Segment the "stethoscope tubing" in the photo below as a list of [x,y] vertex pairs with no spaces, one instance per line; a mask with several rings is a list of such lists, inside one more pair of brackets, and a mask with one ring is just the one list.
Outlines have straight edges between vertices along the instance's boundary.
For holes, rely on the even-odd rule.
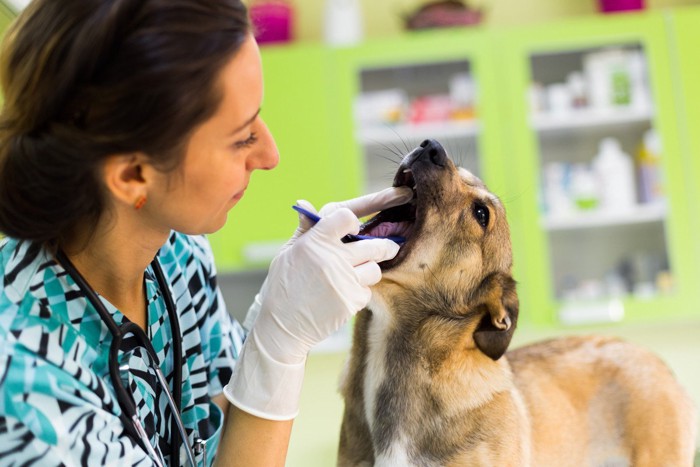
[[[135,323],[126,323],[119,327],[110,315],[93,289],[63,252],[59,249],[56,258],[96,310],[107,327],[113,338],[110,348],[109,365],[110,376],[122,413],[122,422],[132,436],[141,441],[150,456],[159,467],[164,466],[152,445],[140,420],[131,396],[119,382],[118,354],[125,334],[131,333],[140,341],[154,363],[152,367],[164,391],[172,412],[171,434],[178,433],[184,446],[188,460],[192,467],[197,466],[192,450],[187,441],[187,435],[180,414],[179,406],[175,401],[181,400],[182,362],[182,339],[176,309],[165,277],[157,258],[152,261],[151,265],[165,302],[172,330],[174,363],[173,374],[174,386],[172,395],[168,388],[167,380],[160,369],[157,355],[144,331]],[[171,463],[179,466],[179,445],[171,441]]]

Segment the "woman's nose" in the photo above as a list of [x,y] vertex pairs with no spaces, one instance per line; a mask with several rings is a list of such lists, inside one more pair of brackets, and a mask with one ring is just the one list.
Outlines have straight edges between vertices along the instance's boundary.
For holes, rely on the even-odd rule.
[[279,152],[275,141],[272,135],[264,121],[260,120],[258,129],[259,135],[258,145],[255,151],[251,153],[248,159],[248,170],[270,170],[276,167],[279,162]]

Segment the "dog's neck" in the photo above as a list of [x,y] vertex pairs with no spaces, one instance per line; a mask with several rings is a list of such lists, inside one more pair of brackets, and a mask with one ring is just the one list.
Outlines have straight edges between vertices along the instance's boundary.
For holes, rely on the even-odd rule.
[[495,362],[474,347],[468,349],[453,326],[441,330],[439,324],[425,330],[417,322],[403,322],[410,317],[392,308],[377,294],[358,321],[358,326],[365,326],[365,338],[359,345],[364,348],[354,350],[355,355],[365,355],[363,382],[364,410],[377,452],[397,450],[396,445],[402,439],[419,439],[414,433],[406,433],[407,430],[425,430],[425,425],[420,420],[430,420],[431,424],[449,423],[452,417],[469,416],[469,412],[477,410],[502,392],[512,389],[510,370],[505,358]]

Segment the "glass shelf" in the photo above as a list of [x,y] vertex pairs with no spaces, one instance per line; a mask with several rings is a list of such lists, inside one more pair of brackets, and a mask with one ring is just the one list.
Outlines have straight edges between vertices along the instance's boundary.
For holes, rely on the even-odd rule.
[[667,206],[663,203],[650,203],[648,204],[639,204],[627,210],[621,211],[611,211],[600,209],[585,211],[575,211],[567,214],[549,215],[543,216],[542,223],[543,228],[550,231],[607,227],[648,223],[655,222],[663,222],[667,214]]
[[533,129],[541,133],[573,130],[589,128],[597,128],[608,127],[612,125],[629,125],[650,122],[654,116],[652,108],[622,108],[606,111],[601,111],[593,109],[586,109],[578,110],[563,114],[547,113],[540,113],[532,115],[531,120],[531,125]]
[[380,126],[369,126],[360,128],[357,133],[357,138],[360,143],[365,145],[376,144],[402,144],[407,142],[414,143],[430,138],[440,139],[445,138],[475,138],[479,132],[479,126],[477,120],[466,120],[464,121],[454,121],[436,122],[416,124],[405,123],[401,124]]

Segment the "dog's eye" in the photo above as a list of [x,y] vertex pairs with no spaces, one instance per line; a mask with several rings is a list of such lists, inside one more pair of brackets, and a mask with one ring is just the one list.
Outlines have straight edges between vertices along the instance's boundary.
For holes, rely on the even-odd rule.
[[490,216],[488,208],[484,204],[477,202],[475,202],[472,207],[472,214],[478,223],[483,227],[487,227],[489,222]]

